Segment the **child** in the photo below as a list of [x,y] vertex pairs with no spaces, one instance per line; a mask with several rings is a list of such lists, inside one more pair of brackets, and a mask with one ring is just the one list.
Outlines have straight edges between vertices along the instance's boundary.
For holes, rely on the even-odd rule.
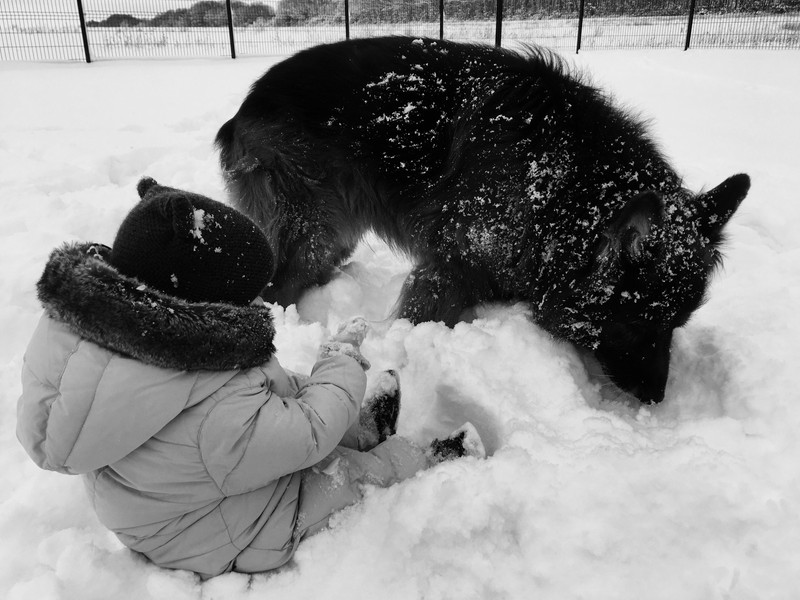
[[232,208],[199,195],[165,187],[146,177],[137,186],[142,199],[121,224],[112,247],[87,243],[66,244],[53,251],[36,289],[46,310],[27,349],[23,370],[23,393],[18,405],[17,436],[33,460],[42,468],[69,474],[82,474],[99,520],[126,545],[162,567],[188,569],[208,578],[228,571],[257,572],[280,567],[291,558],[300,539],[323,528],[331,514],[360,499],[362,483],[389,486],[447,457],[485,454],[473,428],[469,425],[425,450],[395,435],[400,392],[393,372],[385,372],[380,392],[359,411],[365,389],[367,363],[358,348],[367,330],[364,320],[354,320],[324,346],[309,378],[284,372],[275,357],[273,321],[269,309],[256,298],[275,268],[268,240],[253,222]]

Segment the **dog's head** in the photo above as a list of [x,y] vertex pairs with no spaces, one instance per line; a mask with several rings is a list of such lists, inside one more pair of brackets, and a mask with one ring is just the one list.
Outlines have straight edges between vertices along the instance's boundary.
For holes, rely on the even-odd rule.
[[574,341],[593,350],[604,371],[615,384],[647,404],[663,401],[669,371],[670,349],[673,331],[687,323],[693,312],[702,304],[711,273],[721,261],[720,246],[723,240],[723,229],[749,191],[750,181],[747,175],[739,174],[728,179],[714,189],[696,196],[681,192],[675,196],[663,197],[655,192],[643,192],[628,202],[605,231],[593,254],[593,261],[580,285],[578,313],[583,315],[583,322],[592,326],[582,328]]

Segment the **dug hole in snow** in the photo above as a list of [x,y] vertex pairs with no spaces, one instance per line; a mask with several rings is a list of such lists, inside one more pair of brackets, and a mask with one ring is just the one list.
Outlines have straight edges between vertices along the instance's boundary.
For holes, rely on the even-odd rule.
[[670,599],[788,599],[796,597],[800,556],[800,394],[796,366],[800,350],[800,206],[796,190],[800,62],[792,51],[590,51],[573,60],[622,102],[653,119],[652,130],[690,189],[710,188],[737,171],[751,174],[753,190],[729,225],[724,267],[716,274],[706,303],[675,337],[670,379],[664,404],[646,408],[605,398],[573,348],[555,341],[528,320],[524,305],[479,307],[477,320],[450,328],[432,322],[416,325],[388,318],[410,264],[371,236],[329,285],[309,291],[296,306],[274,307],[279,361],[290,370],[310,372],[319,345],[347,318],[362,314],[372,325],[360,349],[372,365],[369,378],[387,368],[399,371],[403,394],[399,433],[423,444],[470,420],[480,432],[490,458],[449,461],[389,489],[369,489],[363,502],[337,514],[328,530],[302,543],[293,561],[284,570],[252,577],[232,573],[204,583],[188,573],[160,570],[128,551],[97,522],[78,478],[41,471],[26,457],[13,434],[23,352],[41,312],[33,289],[51,249],[69,239],[110,243],[121,220],[138,200],[135,188],[140,176],[222,200],[225,196],[212,141],[218,127],[236,111],[250,84],[276,59],[100,62],[90,65],[0,63],[0,186],[3,202],[0,238],[1,421],[0,450],[0,596],[9,600],[339,598]]

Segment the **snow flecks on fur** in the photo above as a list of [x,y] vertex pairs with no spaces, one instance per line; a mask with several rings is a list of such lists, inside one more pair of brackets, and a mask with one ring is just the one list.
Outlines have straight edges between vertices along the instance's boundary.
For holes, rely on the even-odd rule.
[[[348,74],[325,82],[331,89],[321,102],[314,97],[294,97],[285,114],[308,114],[308,121],[296,133],[292,115],[275,128],[303,140],[285,146],[301,166],[288,172],[276,169],[271,180],[292,179],[286,187],[286,207],[307,213],[286,227],[312,232],[295,238],[293,271],[317,271],[322,264],[336,265],[338,254],[323,250],[338,235],[331,221],[362,232],[370,228],[419,262],[403,289],[398,314],[417,322],[432,320],[455,324],[464,309],[482,301],[529,301],[535,320],[553,335],[593,350],[601,346],[604,333],[619,324],[617,340],[605,335],[606,345],[624,353],[632,340],[683,324],[701,302],[720,236],[700,236],[687,224],[689,195],[640,122],[544,50],[513,51],[427,39],[381,38],[335,44],[301,53],[284,63],[285,71],[295,73],[290,81],[267,73],[242,106],[253,110],[246,120],[258,119],[258,97],[271,90],[296,87],[299,70],[306,79],[330,78],[316,67],[322,58]],[[310,184],[308,174],[329,161],[339,173],[323,173]],[[307,198],[294,192],[307,188]]]
[[193,214],[193,220],[192,224],[191,235],[201,243],[205,244],[202,231],[207,226],[205,221],[207,217],[211,217],[211,215],[206,215],[206,211],[202,209],[194,209]]
[[[431,79],[431,73],[422,74],[422,68],[416,68],[412,65],[409,72],[399,73],[393,71],[383,74],[375,81],[368,82],[364,89],[363,105],[367,114],[358,129],[368,139],[379,139],[384,141],[380,156],[376,158],[385,164],[386,168],[424,175],[435,166],[426,160],[424,148],[444,124],[447,115],[442,111],[439,117],[432,125],[428,120],[431,113],[431,104],[436,104],[444,89],[441,79]],[[418,157],[409,154],[408,148],[417,148],[420,152]]]

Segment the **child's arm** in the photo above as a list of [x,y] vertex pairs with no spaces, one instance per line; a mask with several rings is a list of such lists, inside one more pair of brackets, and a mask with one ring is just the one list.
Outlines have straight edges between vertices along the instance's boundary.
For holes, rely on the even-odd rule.
[[305,385],[310,377],[309,375],[300,374],[284,368],[286,374],[289,381],[289,387],[293,394],[295,394],[299,392],[301,388]]
[[[355,359],[365,369],[369,369],[371,363],[360,353],[360,346],[366,337],[369,327],[368,322],[362,317],[354,317],[340,324],[336,333],[320,346],[317,359],[318,360],[339,354],[343,354]],[[296,373],[284,368],[290,382],[290,388],[297,393],[305,384],[310,376]]]
[[[225,495],[233,495],[261,487],[282,476],[314,465],[326,456],[338,445],[347,429],[356,421],[366,386],[366,376],[357,361],[345,356],[334,356],[317,362],[311,374],[294,398],[282,398],[263,388],[250,390],[246,397],[226,399],[210,412],[201,431],[201,453],[207,469]],[[248,398],[257,401],[260,407],[255,412],[247,410]],[[266,393],[269,397],[265,403],[257,395]]]

